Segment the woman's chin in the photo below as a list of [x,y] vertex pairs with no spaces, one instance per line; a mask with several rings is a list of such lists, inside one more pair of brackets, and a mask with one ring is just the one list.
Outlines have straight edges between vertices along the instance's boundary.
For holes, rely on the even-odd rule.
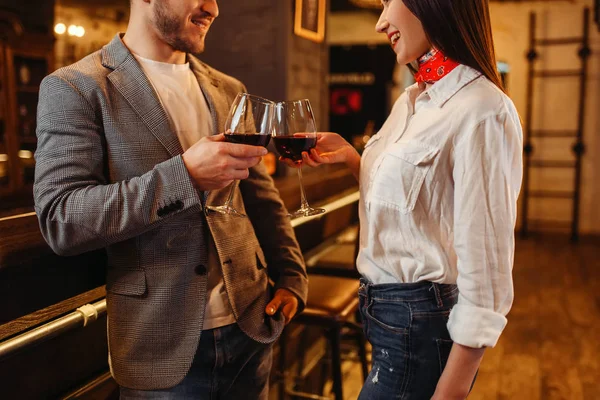
[[404,65],[408,64],[412,61],[414,61],[402,54],[398,54],[397,52],[397,56],[396,59],[398,64],[400,65]]

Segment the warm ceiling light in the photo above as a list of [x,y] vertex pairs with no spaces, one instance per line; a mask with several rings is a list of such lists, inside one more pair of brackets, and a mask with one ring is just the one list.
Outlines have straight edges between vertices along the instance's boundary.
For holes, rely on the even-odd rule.
[[66,25],[62,23],[57,23],[59,24],[56,24],[54,29],[55,33],[61,35],[65,33],[66,31]]
[[78,26],[76,30],[75,36],[79,37],[83,37],[85,34],[85,30],[82,26]]
[[8,155],[6,154],[0,154],[0,162],[7,162],[8,160]]
[[70,25],[68,28],[68,34],[71,36],[75,36],[77,33],[78,27],[75,25]]
[[31,151],[27,150],[20,150],[18,153],[18,157],[22,159],[29,159],[33,158],[33,154]]

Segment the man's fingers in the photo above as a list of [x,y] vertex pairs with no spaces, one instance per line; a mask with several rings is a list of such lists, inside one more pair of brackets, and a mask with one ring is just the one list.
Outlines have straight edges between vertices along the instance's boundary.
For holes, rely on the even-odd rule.
[[285,322],[286,324],[290,322],[291,320],[295,315],[297,311],[297,303],[293,301],[289,301],[285,303],[283,307],[282,312],[285,318]]
[[261,146],[254,146],[241,144],[227,143],[227,153],[233,157],[242,158],[246,158],[261,157],[267,154],[268,152],[266,148]]
[[225,141],[225,137],[223,133],[215,135],[205,137],[205,141],[206,140],[214,142],[221,142]]
[[252,167],[256,165],[261,162],[261,157],[257,157],[241,158],[231,157],[227,162],[226,167],[234,169],[247,169]]
[[275,297],[266,307],[265,312],[269,315],[274,315],[277,311],[281,305],[281,300],[279,297]]
[[247,169],[235,169],[237,170],[233,170],[231,175],[234,180],[243,180],[248,178],[249,174],[249,170]]

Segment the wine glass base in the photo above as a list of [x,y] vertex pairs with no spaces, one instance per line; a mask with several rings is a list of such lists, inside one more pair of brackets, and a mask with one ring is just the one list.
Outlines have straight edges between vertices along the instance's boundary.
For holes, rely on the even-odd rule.
[[321,208],[314,208],[310,207],[306,209],[300,209],[294,212],[289,213],[288,216],[293,219],[295,218],[306,217],[314,216],[323,214],[327,211],[326,210]]
[[226,205],[221,205],[223,206],[206,206],[205,209],[207,214],[213,213],[217,213],[227,215],[243,218],[244,218],[248,217],[246,215],[238,211],[234,208],[230,206]]

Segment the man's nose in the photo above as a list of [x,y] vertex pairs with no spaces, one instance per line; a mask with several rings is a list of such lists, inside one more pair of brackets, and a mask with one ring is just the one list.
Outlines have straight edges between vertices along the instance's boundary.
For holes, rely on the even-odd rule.
[[217,2],[217,0],[204,0],[201,9],[205,12],[209,14],[214,18],[218,17],[219,13],[219,8]]

